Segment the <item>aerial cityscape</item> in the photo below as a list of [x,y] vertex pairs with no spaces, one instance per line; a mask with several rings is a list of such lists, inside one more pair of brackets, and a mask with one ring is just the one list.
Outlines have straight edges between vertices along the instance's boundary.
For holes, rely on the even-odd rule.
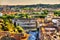
[[60,40],[60,0],[1,0],[0,3],[0,40]]

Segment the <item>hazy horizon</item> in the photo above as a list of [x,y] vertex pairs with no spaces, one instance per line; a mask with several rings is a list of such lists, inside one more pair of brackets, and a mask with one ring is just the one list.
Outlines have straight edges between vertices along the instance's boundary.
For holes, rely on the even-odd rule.
[[60,0],[0,0],[0,5],[27,5],[38,4],[60,4]]

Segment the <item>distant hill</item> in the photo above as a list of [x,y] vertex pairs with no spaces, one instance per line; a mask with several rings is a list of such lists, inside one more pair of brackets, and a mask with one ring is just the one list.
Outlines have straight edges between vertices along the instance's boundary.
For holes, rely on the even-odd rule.
[[[17,7],[22,8],[28,7],[30,8],[33,7],[37,7],[48,8],[60,8],[60,4],[53,4],[55,5],[47,4],[38,4],[34,5],[19,5],[13,6],[15,5],[11,6],[12,5],[6,7],[11,7],[9,8],[13,7]],[[2,5],[1,4],[1,6],[2,6]]]

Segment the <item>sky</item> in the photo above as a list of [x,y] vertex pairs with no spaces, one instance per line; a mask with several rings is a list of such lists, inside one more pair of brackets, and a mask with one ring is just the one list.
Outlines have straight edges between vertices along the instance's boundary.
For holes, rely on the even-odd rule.
[[38,4],[60,4],[60,0],[0,0],[0,5],[27,5]]

